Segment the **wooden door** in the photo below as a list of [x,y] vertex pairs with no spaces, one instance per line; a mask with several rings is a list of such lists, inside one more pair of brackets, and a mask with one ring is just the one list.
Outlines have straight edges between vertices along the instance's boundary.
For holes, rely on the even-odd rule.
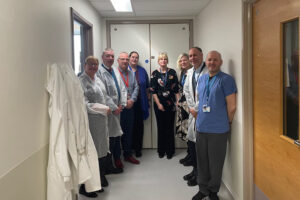
[[[292,20],[298,20],[300,15],[300,0],[260,0],[255,3],[253,7],[253,103],[254,125],[254,182],[269,199],[280,200],[286,199],[289,200],[295,200],[300,199],[300,148],[295,144],[293,139],[285,136],[285,112],[284,69],[284,52],[283,25]],[[299,128],[297,134],[299,135]]]

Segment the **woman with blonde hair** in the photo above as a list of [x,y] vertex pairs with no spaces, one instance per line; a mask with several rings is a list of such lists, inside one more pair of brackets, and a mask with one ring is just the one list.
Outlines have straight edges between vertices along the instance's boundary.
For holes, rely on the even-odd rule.
[[154,103],[154,109],[156,117],[158,134],[158,148],[157,150],[160,158],[163,158],[166,153],[168,159],[172,158],[175,152],[175,148],[174,127],[176,107],[178,100],[179,96],[178,91],[179,91],[177,74],[175,70],[168,67],[168,57],[166,53],[160,53],[158,57],[158,63],[160,67],[156,70],[152,72],[150,87],[150,90],[153,95]]
[[183,53],[178,56],[177,62],[177,66],[180,70],[181,71],[180,75],[179,88],[179,97],[177,113],[176,130],[176,131],[175,135],[185,141],[187,141],[186,137],[188,129],[189,107],[188,109],[188,107],[185,96],[183,92],[183,86],[184,86],[187,74],[187,70],[191,68],[192,67],[189,61],[189,57],[187,53]]

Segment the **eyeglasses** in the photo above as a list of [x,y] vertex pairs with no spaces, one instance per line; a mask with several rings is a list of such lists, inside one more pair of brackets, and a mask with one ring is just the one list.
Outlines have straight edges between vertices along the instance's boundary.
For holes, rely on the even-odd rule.
[[99,65],[100,64],[92,63],[88,63],[89,66],[95,67]]
[[129,61],[129,58],[119,58],[120,60],[125,61]]

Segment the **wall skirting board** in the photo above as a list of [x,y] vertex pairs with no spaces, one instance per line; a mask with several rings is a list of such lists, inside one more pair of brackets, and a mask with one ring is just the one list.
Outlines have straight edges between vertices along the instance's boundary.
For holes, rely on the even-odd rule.
[[46,172],[47,168],[48,148],[48,144],[27,159],[23,161],[23,162],[0,179],[0,189],[1,199],[12,200],[22,199],[31,200],[46,200]]

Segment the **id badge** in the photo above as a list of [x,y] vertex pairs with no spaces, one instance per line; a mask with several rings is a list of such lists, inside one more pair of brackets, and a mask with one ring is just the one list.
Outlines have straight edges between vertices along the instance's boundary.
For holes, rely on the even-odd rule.
[[168,97],[169,96],[168,92],[164,92],[161,94],[165,97]]
[[210,111],[210,106],[205,105],[204,104],[202,109],[204,113],[209,113]]

